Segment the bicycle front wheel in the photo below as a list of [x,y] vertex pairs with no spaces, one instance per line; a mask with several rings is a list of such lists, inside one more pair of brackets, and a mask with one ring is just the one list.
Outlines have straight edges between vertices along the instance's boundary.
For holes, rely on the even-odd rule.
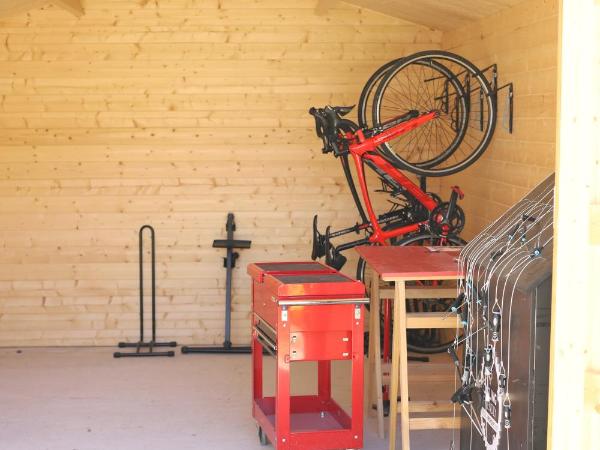
[[382,66],[376,71],[371,76],[367,81],[361,92],[358,104],[357,117],[358,115],[358,123],[361,128],[371,128],[372,124],[373,111],[372,110],[373,98],[378,86],[387,73],[390,68],[399,63],[402,59],[397,59],[389,62]]
[[495,95],[483,73],[469,61],[452,53],[441,51],[425,51],[404,58],[387,70],[374,95],[373,111],[373,124],[377,126],[397,116],[399,112],[414,109],[422,112],[435,110],[439,113],[437,118],[412,131],[382,145],[378,149],[383,156],[395,166],[422,176],[445,176],[461,171],[476,161],[488,146],[494,132],[497,112]]

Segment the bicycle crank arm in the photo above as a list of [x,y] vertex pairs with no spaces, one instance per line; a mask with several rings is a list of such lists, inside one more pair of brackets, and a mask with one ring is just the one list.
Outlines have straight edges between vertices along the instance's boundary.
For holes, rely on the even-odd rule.
[[340,253],[354,247],[370,243],[368,238],[365,238],[342,244],[338,247],[334,247],[329,244],[325,256],[325,260],[326,264],[338,270],[339,270],[343,267],[347,260],[347,258]]
[[363,245],[366,245],[370,244],[369,237],[361,239],[354,241],[348,242],[335,247],[336,252],[342,252],[355,247]]

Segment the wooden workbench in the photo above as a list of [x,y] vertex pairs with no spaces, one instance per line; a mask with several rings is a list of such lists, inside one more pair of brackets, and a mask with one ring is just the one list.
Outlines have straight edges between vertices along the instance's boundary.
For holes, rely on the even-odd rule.
[[[456,426],[453,420],[443,417],[427,418],[419,417],[411,421],[409,417],[407,334],[407,329],[418,328],[457,328],[458,318],[454,315],[450,316],[445,313],[406,313],[406,281],[429,281],[456,280],[461,278],[458,268],[457,259],[460,248],[453,247],[391,246],[363,246],[356,249],[373,271],[373,286],[376,292],[371,292],[372,299],[379,296],[378,288],[379,280],[394,283],[394,300],[392,350],[392,365],[390,377],[390,423],[389,430],[391,450],[395,449],[397,414],[401,413],[402,450],[410,450],[410,429],[447,428]],[[381,378],[379,355],[375,344],[373,356],[380,370],[375,370],[375,376]],[[396,401],[400,388],[400,402]],[[372,319],[371,323],[379,322]]]

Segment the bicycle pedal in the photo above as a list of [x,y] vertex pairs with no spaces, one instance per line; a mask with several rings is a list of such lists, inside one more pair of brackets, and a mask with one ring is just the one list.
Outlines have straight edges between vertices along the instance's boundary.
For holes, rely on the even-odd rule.
[[345,264],[347,260],[347,258],[341,254],[336,252],[333,253],[335,254],[329,255],[326,259],[326,264],[337,270],[340,270]]

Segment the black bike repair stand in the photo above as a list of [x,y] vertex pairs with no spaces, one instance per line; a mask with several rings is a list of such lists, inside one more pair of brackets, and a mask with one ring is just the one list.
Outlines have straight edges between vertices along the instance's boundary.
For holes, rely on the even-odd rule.
[[[140,337],[138,343],[119,342],[118,348],[135,348],[136,352],[128,353],[116,352],[112,355],[116,358],[127,357],[156,357],[163,356],[174,357],[175,351],[154,351],[154,347],[177,347],[176,341],[168,342],[156,342],[156,303],[155,270],[155,230],[149,225],[143,225],[139,231],[139,277],[140,299],[139,306],[140,328]],[[148,342],[144,342],[144,290],[143,267],[143,232],[146,228],[150,230],[151,244],[151,302],[152,339]],[[148,348],[147,352],[142,351],[143,348]]]
[[181,350],[183,354],[194,353],[220,353],[224,354],[229,353],[238,354],[247,353],[251,353],[251,347],[247,346],[233,346],[230,339],[231,333],[231,316],[232,294],[232,273],[235,266],[235,262],[239,255],[234,249],[249,249],[251,245],[251,240],[237,240],[233,239],[233,235],[236,228],[233,213],[228,213],[226,226],[227,236],[227,240],[213,240],[213,248],[227,248],[227,256],[223,258],[226,271],[226,290],[225,313],[225,339],[221,347],[207,346],[199,347],[183,346]]

